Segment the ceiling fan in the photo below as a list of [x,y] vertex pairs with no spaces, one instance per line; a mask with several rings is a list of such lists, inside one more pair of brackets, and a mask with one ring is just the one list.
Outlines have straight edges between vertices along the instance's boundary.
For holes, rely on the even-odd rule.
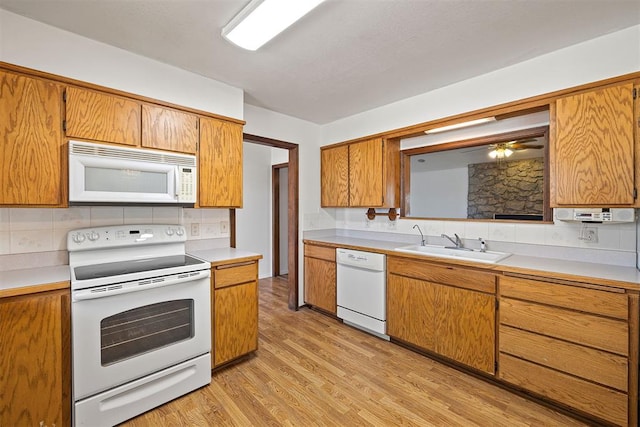
[[529,149],[540,149],[544,147],[544,145],[536,144],[537,145],[527,144],[536,141],[536,138],[530,138],[528,139],[524,139],[498,143],[489,145],[490,150],[489,155],[492,159],[502,159],[510,156],[516,151],[524,150]]

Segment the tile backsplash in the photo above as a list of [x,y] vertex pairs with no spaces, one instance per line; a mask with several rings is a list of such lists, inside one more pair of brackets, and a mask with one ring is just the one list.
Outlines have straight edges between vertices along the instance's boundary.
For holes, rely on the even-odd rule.
[[60,209],[42,208],[0,208],[0,255],[4,255],[56,251],[66,251],[66,236],[70,230],[94,226],[153,223],[158,224],[184,224],[187,230],[188,240],[229,238],[229,209],[196,209],[176,207],[131,207],[93,206],[91,207],[73,207]]
[[[461,238],[475,240],[482,236],[490,246],[492,242],[511,243],[572,248],[579,248],[608,251],[619,251],[636,253],[636,239],[637,227],[636,223],[605,224],[586,224],[556,220],[552,223],[536,224],[531,223],[495,222],[484,222],[404,219],[390,221],[384,216],[376,217],[374,221],[367,220],[364,209],[335,209],[335,227],[341,229],[398,233],[417,236],[417,231],[412,228],[417,223],[428,237],[429,243],[440,244],[440,234],[458,234]],[[580,238],[583,226],[595,229],[597,233],[597,240],[588,241]]]

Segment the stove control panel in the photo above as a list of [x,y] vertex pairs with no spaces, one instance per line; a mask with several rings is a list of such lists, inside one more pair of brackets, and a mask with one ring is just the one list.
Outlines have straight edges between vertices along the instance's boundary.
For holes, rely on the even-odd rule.
[[67,247],[70,252],[104,248],[155,244],[178,243],[186,241],[186,231],[184,226],[178,225],[141,224],[139,225],[121,225],[78,229],[70,231],[67,236]]

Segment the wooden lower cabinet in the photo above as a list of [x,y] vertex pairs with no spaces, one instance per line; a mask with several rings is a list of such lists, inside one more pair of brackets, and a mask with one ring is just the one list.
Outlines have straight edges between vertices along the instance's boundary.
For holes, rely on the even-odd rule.
[[502,276],[499,282],[500,303],[499,308],[499,351],[498,378],[523,389],[576,410],[586,415],[620,426],[637,425],[638,393],[638,295],[618,290],[587,288],[583,284],[555,283],[543,279]]
[[258,261],[217,266],[212,269],[212,345],[213,349],[212,368],[225,364],[258,349]]
[[0,426],[71,426],[71,379],[70,328],[70,291],[66,289],[0,299],[0,335],[2,339],[0,343]]
[[403,341],[483,372],[493,375],[495,371],[495,286],[496,278],[494,274],[458,267],[444,267],[421,261],[389,256],[387,260],[388,264],[387,289],[387,335]]
[[304,299],[305,303],[325,311],[334,315],[337,313],[336,288],[336,273],[335,248],[304,244]]

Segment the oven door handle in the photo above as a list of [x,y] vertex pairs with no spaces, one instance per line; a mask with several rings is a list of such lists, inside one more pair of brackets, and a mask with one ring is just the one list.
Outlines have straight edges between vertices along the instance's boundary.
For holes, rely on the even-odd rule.
[[135,292],[144,291],[157,288],[187,283],[211,277],[211,270],[202,270],[197,272],[183,273],[171,276],[142,280],[132,283],[116,284],[87,289],[72,291],[72,301],[79,301],[103,298]]

